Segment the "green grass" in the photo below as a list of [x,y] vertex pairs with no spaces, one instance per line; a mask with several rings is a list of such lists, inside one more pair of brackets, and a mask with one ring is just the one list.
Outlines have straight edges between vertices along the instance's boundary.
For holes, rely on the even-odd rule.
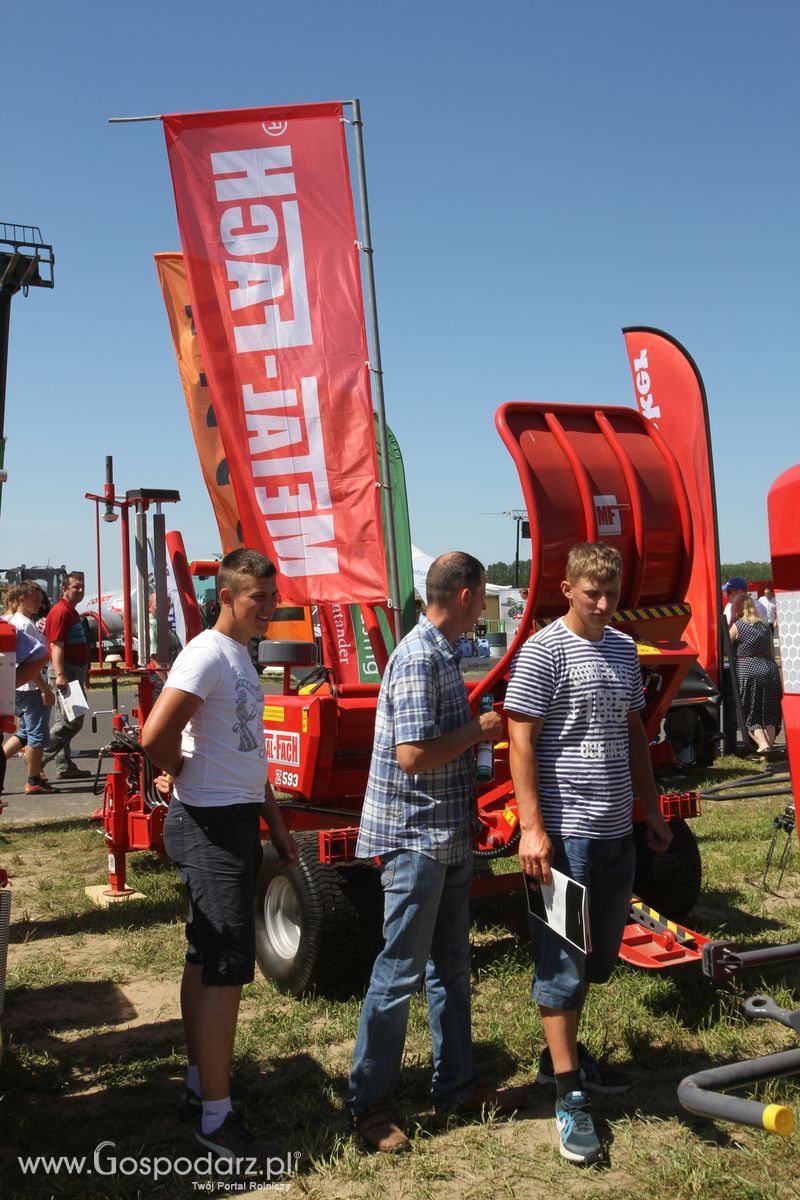
[[[513,1122],[492,1120],[466,1125],[434,1115],[429,1105],[430,1049],[424,996],[412,1001],[405,1064],[396,1102],[406,1127],[414,1135],[415,1153],[399,1161],[364,1155],[349,1135],[341,1107],[363,992],[336,1001],[319,995],[292,1001],[260,978],[246,989],[235,1054],[240,1075],[264,1080],[264,1097],[247,1112],[256,1127],[306,1158],[290,1194],[311,1198],[455,1198],[565,1196],[660,1200],[680,1198],[771,1200],[800,1195],[798,1141],[692,1117],[677,1105],[676,1088],[683,1075],[706,1066],[794,1046],[796,1038],[776,1023],[748,1021],[740,1008],[744,997],[764,990],[787,1008],[798,1003],[798,965],[784,964],[715,984],[694,968],[641,973],[620,965],[607,986],[591,991],[582,1034],[591,1049],[631,1073],[635,1084],[629,1094],[598,1098],[594,1109],[610,1142],[610,1169],[577,1171],[558,1157],[550,1124],[553,1099],[548,1090],[535,1087],[531,1106]],[[9,1194],[17,1189],[17,1154],[91,1154],[99,1141],[113,1140],[119,1155],[193,1154],[191,1131],[173,1115],[184,1061],[176,999],[182,960],[184,906],[176,875],[165,861],[144,853],[129,857],[129,882],[147,895],[143,902],[99,910],[85,897],[84,886],[104,881],[104,853],[98,833],[76,820],[44,828],[0,826],[0,862],[15,876],[5,1024],[6,1052],[0,1071],[1,1177]],[[800,855],[791,860],[778,897],[760,886],[773,820],[786,800],[769,798],[708,804],[693,824],[703,858],[704,890],[690,923],[703,934],[753,944],[800,941]],[[478,1070],[492,1084],[520,1082],[534,1076],[542,1035],[538,1012],[529,1004],[530,960],[519,917],[520,897],[480,908],[473,927],[473,1027]],[[26,1177],[25,1197],[179,1197],[195,1195],[188,1180],[66,1175]],[[784,1079],[760,1087],[758,1096],[800,1108],[798,1082]],[[736,760],[722,760],[705,781],[757,769]],[[690,776],[680,788],[704,782]]]

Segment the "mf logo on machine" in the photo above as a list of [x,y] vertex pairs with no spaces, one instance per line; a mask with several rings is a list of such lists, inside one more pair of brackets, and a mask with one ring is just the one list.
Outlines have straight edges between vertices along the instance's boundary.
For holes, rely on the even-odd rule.
[[288,122],[284,121],[273,121],[269,122],[262,122],[262,127],[265,133],[272,137],[282,137],[286,132],[288,128]]
[[615,495],[593,495],[598,535],[611,536],[619,535],[621,531],[620,511],[630,509],[630,504],[619,504]]

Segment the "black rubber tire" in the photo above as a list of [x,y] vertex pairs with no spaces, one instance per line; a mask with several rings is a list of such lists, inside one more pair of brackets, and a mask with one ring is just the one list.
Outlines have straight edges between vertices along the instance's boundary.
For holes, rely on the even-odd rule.
[[679,922],[683,922],[695,904],[700,893],[702,877],[702,866],[699,850],[693,833],[686,821],[677,818],[669,823],[673,834],[673,841],[666,853],[657,853],[648,846],[646,838],[646,826],[640,822],[634,823],[634,838],[636,849],[636,869],[633,892],[659,913]]
[[698,767],[711,765],[718,755],[719,730],[715,713],[707,705],[674,706],[668,711],[664,725],[664,736],[671,746],[679,763],[685,767]]
[[[280,863],[270,842],[264,845],[263,860],[257,883],[255,904],[257,961],[262,973],[283,991],[295,996],[315,991],[331,995],[351,993],[359,989],[377,950],[382,918],[382,895],[377,870],[359,865],[339,867],[319,861],[317,834],[298,836],[299,863],[292,869]],[[277,901],[281,912],[295,918],[300,933],[296,947],[288,945],[272,912]]]
[[665,738],[669,742],[678,761],[684,767],[698,766],[704,753],[705,743],[705,732],[700,714],[694,706],[672,707],[665,718],[664,730]]
[[384,944],[383,929],[384,897],[380,881],[380,871],[375,867],[363,864],[353,864],[339,870],[339,874],[344,895],[357,916],[357,928],[355,945],[352,960],[353,979],[348,981],[350,991],[359,990],[368,982],[374,960]]

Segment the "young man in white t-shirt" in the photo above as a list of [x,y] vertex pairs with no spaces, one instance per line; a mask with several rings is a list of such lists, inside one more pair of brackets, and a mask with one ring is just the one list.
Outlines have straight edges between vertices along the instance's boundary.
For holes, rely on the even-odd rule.
[[247,649],[248,640],[264,634],[278,599],[275,569],[268,557],[244,548],[228,554],[221,562],[217,580],[220,611],[215,627],[196,636],[177,657],[164,688],[142,730],[141,742],[150,757],[175,781],[164,829],[165,849],[177,866],[188,891],[187,952],[181,991],[181,1007],[186,1036],[189,1067],[182,1111],[202,1119],[196,1139],[220,1158],[270,1160],[281,1153],[276,1146],[256,1140],[232,1110],[230,1072],[242,985],[254,979],[255,953],[254,906],[255,883],[261,861],[259,816],[268,824],[271,840],[282,861],[292,866],[297,860],[297,847],[282,818],[269,785],[262,720],[263,690]]
[[522,870],[538,882],[552,882],[551,866],[584,884],[588,888],[592,950],[586,955],[532,918],[530,923],[535,970],[532,999],[539,1004],[547,1043],[536,1081],[557,1083],[556,1119],[562,1156],[581,1165],[599,1161],[603,1151],[594,1129],[587,1089],[609,1092],[625,1090],[627,1084],[596,1062],[576,1039],[588,984],[605,982],[613,969],[628,914],[635,866],[632,826],[633,788],[644,806],[650,847],[664,852],[673,837],[662,814],[652,772],[647,739],[640,713],[644,703],[638,654],[633,639],[608,625],[619,604],[622,560],[616,549],[601,543],[582,543],[571,549],[561,589],[569,605],[567,614],[526,641],[514,663],[505,701],[510,743],[510,762],[521,826],[519,857]]

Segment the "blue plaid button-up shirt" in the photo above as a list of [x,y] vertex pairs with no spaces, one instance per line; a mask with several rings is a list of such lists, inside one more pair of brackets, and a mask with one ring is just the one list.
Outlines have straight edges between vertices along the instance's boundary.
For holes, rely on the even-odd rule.
[[398,766],[396,745],[429,740],[460,727],[472,718],[460,666],[461,655],[425,616],[416,627],[403,639],[389,659],[378,698],[374,744],[356,851],[358,858],[380,856],[399,849],[418,851],[449,865],[465,862],[471,847],[470,818],[473,794],[474,760],[471,749],[441,767],[410,777]]

